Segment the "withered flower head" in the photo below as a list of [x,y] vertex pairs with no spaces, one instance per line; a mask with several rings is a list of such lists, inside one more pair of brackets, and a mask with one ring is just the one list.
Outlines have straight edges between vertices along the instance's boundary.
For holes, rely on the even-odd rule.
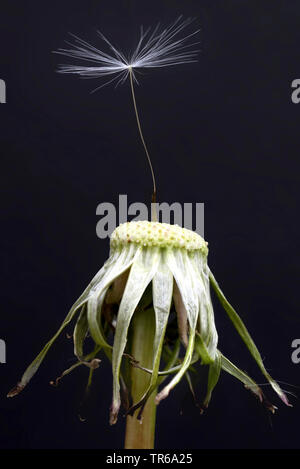
[[[236,377],[262,401],[273,413],[276,408],[268,402],[259,386],[244,372],[239,369],[222,354],[217,347],[218,340],[210,291],[211,285],[238,332],[269,383],[285,404],[289,405],[286,395],[265,369],[261,356],[241,319],[223,295],[207,264],[208,247],[203,238],[194,232],[177,226],[158,222],[138,221],[122,224],[116,228],[111,237],[110,244],[110,257],[72,307],[61,327],[25,372],[20,382],[8,395],[13,396],[23,389],[37,370],[52,344],[65,327],[78,315],[74,331],[74,352],[78,360],[77,365],[86,364],[92,368],[99,365],[96,358],[102,349],[111,360],[113,377],[113,393],[110,417],[110,424],[116,423],[121,402],[120,391],[120,382],[124,385],[130,378],[124,380],[120,374],[122,360],[131,360],[132,366],[139,366],[126,348],[129,327],[136,311],[143,304],[144,314],[150,314],[153,308],[155,316],[155,334],[152,346],[153,356],[152,370],[139,367],[152,376],[139,402],[133,402],[129,413],[135,410],[139,407],[143,408],[148,398],[160,386],[162,376],[171,376],[170,381],[156,394],[156,403],[167,397],[169,393],[188,371],[190,366],[197,362],[209,366],[207,393],[203,404],[206,408],[210,400],[212,391],[218,381],[221,369]],[[168,323],[173,307],[176,313],[178,340],[172,343],[168,338]],[[89,332],[96,346],[93,353],[83,355],[83,343]],[[163,355],[171,357],[164,370],[160,370],[161,356]],[[183,357],[179,356],[180,348],[178,344],[180,339],[185,351]],[[109,338],[113,328],[113,345],[109,344]],[[151,284],[150,294],[146,295],[147,287]],[[118,305],[118,308],[109,308],[110,305]]]

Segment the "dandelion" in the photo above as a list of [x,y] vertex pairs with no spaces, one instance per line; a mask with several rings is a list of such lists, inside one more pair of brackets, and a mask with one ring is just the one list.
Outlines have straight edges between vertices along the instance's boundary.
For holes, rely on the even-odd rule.
[[[101,366],[99,357],[102,352],[111,361],[113,378],[112,401],[110,412],[110,424],[116,424],[122,402],[124,404],[127,421],[125,448],[153,448],[156,406],[167,397],[184,376],[194,394],[189,373],[195,363],[209,368],[206,394],[200,410],[207,408],[222,370],[237,378],[248,389],[273,413],[276,408],[265,397],[260,387],[243,371],[225,357],[218,347],[218,339],[210,290],[213,289],[237,331],[269,384],[286,405],[290,405],[285,394],[278,384],[267,372],[260,354],[242,320],[223,294],[208,265],[208,246],[206,241],[196,233],[176,225],[161,223],[155,220],[155,210],[151,221],[135,221],[122,224],[113,231],[110,241],[110,257],[72,307],[60,328],[25,372],[21,380],[8,396],[15,396],[25,387],[36,372],[53,343],[70,322],[76,319],[73,336],[75,354],[77,361],[58,378],[57,382],[80,365],[89,367],[89,386],[95,369]],[[102,35],[113,55],[102,52],[76,37],[73,49],[61,49],[58,53],[94,62],[94,66],[81,66],[65,65],[60,68],[61,72],[96,78],[114,76],[104,84],[115,81],[120,84],[130,79],[133,101],[140,135],[151,169],[153,181],[153,201],[156,194],[155,180],[150,158],[144,139],[137,110],[133,84],[136,80],[136,69],[171,66],[195,61],[196,53],[189,41],[197,31],[178,39],[177,35],[192,22],[178,20],[171,26],[161,31],[158,27],[152,31],[141,32],[140,39],[134,52],[127,58]],[[93,350],[86,354],[86,343],[90,335],[94,344]]]

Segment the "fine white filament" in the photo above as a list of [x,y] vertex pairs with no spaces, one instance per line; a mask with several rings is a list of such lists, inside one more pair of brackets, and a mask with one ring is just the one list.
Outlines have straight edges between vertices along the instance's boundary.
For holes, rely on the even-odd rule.
[[158,68],[196,62],[198,51],[193,48],[198,42],[188,41],[200,31],[198,29],[180,38],[178,35],[195,20],[191,18],[183,20],[180,15],[169,27],[162,29],[159,24],[152,30],[149,28],[144,31],[143,27],[140,28],[140,36],[136,48],[129,56],[119,50],[98,30],[98,34],[107,45],[109,49],[110,53],[106,53],[76,36],[72,34],[73,42],[66,41],[71,48],[69,49],[62,48],[54,52],[59,54],[88,62],[92,65],[87,66],[79,65],[60,65],[58,72],[63,73],[76,74],[85,78],[99,78],[111,76],[113,77],[107,81],[93,91],[95,91],[108,84],[117,81],[116,85],[123,84],[131,73],[136,83],[137,81],[135,71],[141,68]]

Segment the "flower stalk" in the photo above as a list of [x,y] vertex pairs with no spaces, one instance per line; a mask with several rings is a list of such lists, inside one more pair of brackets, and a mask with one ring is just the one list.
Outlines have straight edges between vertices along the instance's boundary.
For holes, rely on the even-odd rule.
[[[142,417],[138,419],[139,409],[136,410],[133,415],[128,415],[126,422],[125,449],[154,449],[156,410],[155,398],[156,394],[155,390],[149,397],[143,410]],[[152,368],[153,362],[153,345],[155,334],[155,318],[153,309],[146,310],[137,310],[133,318],[131,348],[131,353],[142,367]],[[150,375],[136,366],[131,368],[131,393],[133,402],[138,402],[141,398],[148,387],[150,382]]]

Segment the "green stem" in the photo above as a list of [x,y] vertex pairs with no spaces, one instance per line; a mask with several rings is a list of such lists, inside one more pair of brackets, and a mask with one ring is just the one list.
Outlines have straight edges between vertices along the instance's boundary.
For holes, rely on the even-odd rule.
[[[156,407],[155,400],[156,392],[153,392],[149,398],[144,408],[141,420],[138,420],[137,417],[139,410],[135,411],[133,416],[127,416],[125,442],[125,449],[153,449],[154,445],[155,426],[156,414]],[[131,354],[139,361],[141,365],[148,368],[152,368],[153,364],[153,347],[155,331],[155,318],[153,310],[142,311],[140,310],[135,312],[133,319],[132,329],[132,339]],[[145,392],[150,382],[150,375],[142,370],[132,366],[131,375],[131,391],[133,403],[138,402]]]

